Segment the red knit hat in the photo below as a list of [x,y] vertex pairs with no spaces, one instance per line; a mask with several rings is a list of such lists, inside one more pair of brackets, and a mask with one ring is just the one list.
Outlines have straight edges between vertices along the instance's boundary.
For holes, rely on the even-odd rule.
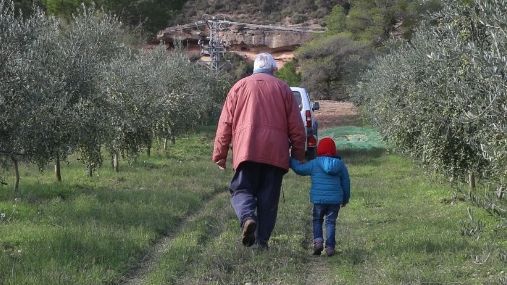
[[335,143],[332,138],[328,137],[325,137],[319,141],[317,148],[317,155],[320,156],[336,156],[337,152]]

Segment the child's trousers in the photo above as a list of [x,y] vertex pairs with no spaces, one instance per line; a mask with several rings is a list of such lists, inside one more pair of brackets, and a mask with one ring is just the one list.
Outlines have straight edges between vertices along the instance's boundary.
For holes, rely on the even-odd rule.
[[313,209],[313,231],[314,241],[318,240],[323,241],[323,224],[325,219],[326,233],[326,238],[325,243],[326,247],[335,248],[336,242],[335,238],[336,224],[337,219],[340,206],[339,204],[314,204]]

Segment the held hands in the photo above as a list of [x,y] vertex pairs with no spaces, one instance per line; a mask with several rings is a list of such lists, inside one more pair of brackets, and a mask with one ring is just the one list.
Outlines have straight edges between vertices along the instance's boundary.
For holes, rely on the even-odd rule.
[[225,170],[226,168],[226,161],[225,159],[221,159],[216,162],[216,163],[220,170]]

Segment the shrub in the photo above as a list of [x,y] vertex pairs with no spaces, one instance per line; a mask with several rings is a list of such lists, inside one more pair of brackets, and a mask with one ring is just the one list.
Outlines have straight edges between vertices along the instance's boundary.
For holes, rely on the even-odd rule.
[[507,7],[497,0],[475,0],[468,3],[444,1],[445,10],[433,15],[432,21],[436,25],[425,24],[418,29],[410,43],[405,43],[377,61],[365,75],[354,96],[364,107],[371,120],[394,146],[418,159],[429,167],[445,174],[454,179],[464,180],[471,175],[485,179],[497,187],[505,186],[507,173],[507,89],[505,68],[507,64]]
[[346,91],[347,84],[354,81],[359,72],[365,68],[368,61],[372,54],[372,50],[368,44],[363,43],[351,40],[350,37],[344,34],[337,34],[316,39],[303,46],[296,51],[296,57],[300,63],[301,67],[301,83],[308,88],[315,98],[340,100],[347,99],[348,95]]
[[307,16],[303,14],[297,13],[291,17],[291,23],[295,24],[299,24],[305,22],[308,18]]
[[276,76],[281,79],[285,81],[291,86],[299,86],[301,83],[301,75],[296,69],[297,64],[294,60],[290,60],[292,61],[286,63],[281,69],[276,72]]

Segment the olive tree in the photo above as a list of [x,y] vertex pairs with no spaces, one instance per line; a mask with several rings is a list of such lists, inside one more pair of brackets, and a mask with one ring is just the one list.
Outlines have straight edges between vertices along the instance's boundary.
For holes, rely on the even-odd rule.
[[68,99],[69,107],[70,134],[71,148],[78,151],[81,155],[81,160],[88,166],[88,174],[91,176],[94,169],[102,164],[101,147],[107,138],[108,124],[108,115],[104,107],[107,103],[107,97],[101,92],[100,85],[102,78],[104,66],[126,51],[126,47],[123,41],[124,31],[122,23],[114,16],[97,10],[93,7],[87,8],[83,6],[76,16],[75,14],[72,20],[64,31],[63,40],[64,49],[62,54],[65,58],[67,66],[66,75],[66,89],[70,95]]
[[433,15],[432,25],[427,23],[419,28],[410,42],[399,45],[387,55],[380,58],[364,76],[355,93],[355,97],[364,107],[372,122],[379,128],[386,139],[399,149],[414,156],[431,168],[447,175],[454,180],[468,181],[473,188],[478,177],[500,189],[504,189],[507,175],[507,107],[506,76],[507,8],[498,0],[476,0],[469,3],[446,1],[444,10]]
[[108,116],[107,120],[109,123],[106,145],[112,156],[113,162],[113,168],[118,172],[119,155],[130,157],[136,157],[142,147],[150,147],[153,135],[153,131],[156,124],[156,111],[160,101],[156,93],[158,82],[153,82],[154,74],[154,63],[148,55],[142,54],[127,54],[111,62],[105,70],[103,77],[102,88],[107,99],[107,103],[106,107]]
[[0,41],[2,44],[0,46],[0,155],[11,159],[17,165],[17,158],[14,156],[22,151],[19,146],[19,142],[15,136],[16,129],[20,128],[19,115],[20,112],[26,104],[23,98],[17,98],[17,93],[15,89],[19,86],[20,79],[16,76],[14,69],[14,63],[20,58],[21,48],[23,45],[23,39],[27,32],[22,22],[14,14],[14,7],[13,3],[0,0]]
[[[68,92],[65,87],[66,70],[66,63],[61,54],[62,48],[61,42],[60,23],[57,19],[47,16],[39,10],[32,13],[31,17],[24,21],[30,29],[31,40],[25,44],[22,55],[22,60],[17,63],[17,72],[22,84],[18,90],[18,94],[29,100],[31,104],[24,110],[29,114],[23,120],[22,131],[16,135],[23,140],[24,150],[30,161],[35,162],[41,168],[52,160],[58,160],[60,153],[66,153],[60,149],[65,149],[68,144],[68,137],[65,131],[70,128],[66,123],[65,113],[68,107],[67,100]],[[61,180],[59,174],[57,179]]]
[[205,121],[211,113],[216,113],[226,91],[227,84],[220,75],[190,61],[181,51],[169,53],[161,46],[152,51],[134,51],[125,45],[125,31],[121,22],[115,17],[97,10],[93,7],[83,7],[67,22],[47,15],[39,9],[26,18],[16,14],[13,3],[0,0],[0,121],[0,161],[12,160],[17,179],[14,189],[18,189],[19,177],[18,164],[20,160],[36,163],[41,169],[52,161],[56,161],[56,179],[61,180],[60,161],[66,159],[72,153],[79,153],[81,161],[87,165],[89,176],[102,162],[102,150],[105,146],[117,158],[120,153],[133,158],[144,146],[149,150],[154,137],[172,138],[181,133],[189,131]]
[[[58,36],[57,21],[51,18],[46,18],[42,11],[37,11],[31,16],[25,19],[15,15],[13,3],[1,0],[0,5],[0,40],[2,44],[0,50],[0,114],[0,154],[10,158],[13,163],[16,176],[15,189],[17,193],[19,182],[18,160],[34,161],[39,163],[49,159],[51,154],[51,142],[44,142],[44,138],[52,136],[48,130],[51,124],[50,109],[54,107],[50,102],[54,95],[62,89],[61,78],[53,76],[51,67],[58,64],[53,60]],[[50,66],[50,70],[45,69]]]
[[120,154],[125,157],[135,158],[143,147],[149,152],[154,138],[163,139],[165,148],[168,139],[174,141],[178,135],[190,131],[200,124],[205,123],[210,113],[219,108],[226,89],[226,82],[221,76],[198,64],[191,62],[188,57],[180,50],[169,52],[162,45],[150,51],[133,52],[117,59],[112,61],[104,70],[101,88],[107,100],[106,107],[108,116],[106,120],[109,126],[105,145],[112,155],[114,168],[118,171],[118,158]]
[[20,159],[38,164],[41,168],[54,159],[57,179],[61,181],[60,168],[60,161],[76,150],[81,150],[83,161],[92,166],[99,165],[101,160],[100,149],[104,136],[105,123],[103,105],[104,101],[99,91],[98,83],[101,79],[101,72],[103,65],[125,49],[122,40],[123,30],[119,21],[113,17],[91,8],[82,8],[70,23],[64,23],[53,17],[49,17],[39,10],[24,18],[15,14],[12,2],[1,1],[0,6],[1,44],[0,57],[1,66],[0,101],[0,110],[2,114],[0,124],[0,153],[13,161],[17,179],[14,189],[18,189],[19,175],[17,164]]
[[220,98],[225,94],[226,83],[221,77],[221,75],[211,71],[205,67],[191,62],[185,54],[177,50],[168,54],[161,46],[150,53],[151,59],[155,67],[154,80],[158,86],[154,93],[160,98],[156,132],[158,137],[166,140],[169,139],[174,140],[176,136],[182,133],[187,132],[206,121],[208,115],[212,109],[216,107],[217,102],[221,102]]

